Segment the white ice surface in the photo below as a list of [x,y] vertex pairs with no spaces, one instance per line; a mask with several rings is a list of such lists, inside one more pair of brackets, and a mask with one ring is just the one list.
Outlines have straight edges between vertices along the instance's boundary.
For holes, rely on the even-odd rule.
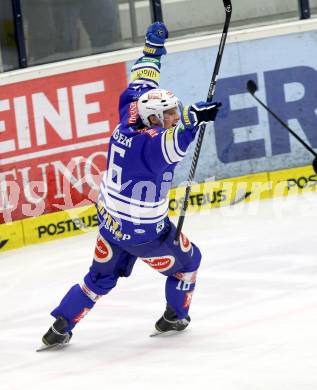
[[55,389],[103,389],[107,390],[136,389],[164,390],[175,389],[249,390],[317,390],[317,194],[313,193],[307,196],[238,205],[187,218],[184,232],[202,248],[203,259],[191,309],[192,322],[186,332],[172,337],[149,338],[153,325],[164,309],[164,278],[141,262],[137,262],[132,277],[120,280],[116,289],[98,302],[94,309],[76,327],[71,344],[61,351],[36,353],[41,337],[53,321],[49,314],[71,285],[79,281],[88,269],[93,251],[96,232],[37,246],[31,246],[2,254],[0,258],[0,390]]

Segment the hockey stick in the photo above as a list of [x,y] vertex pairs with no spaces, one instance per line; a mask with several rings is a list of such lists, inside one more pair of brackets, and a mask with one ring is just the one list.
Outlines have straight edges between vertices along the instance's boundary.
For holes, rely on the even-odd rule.
[[[177,226],[174,242],[176,244],[178,244],[180,236],[181,231],[184,223],[185,215],[188,207],[188,203],[191,189],[192,182],[194,178],[201,149],[202,144],[206,126],[205,124],[200,127],[197,141],[193,157],[189,175],[186,188],[185,195]],[[222,34],[218,50],[215,66],[213,72],[212,78],[210,84],[207,98],[207,102],[211,102],[214,96],[217,79],[221,62],[224,49],[229,27],[232,11],[232,7],[231,0],[223,0],[226,16]]]
[[258,103],[268,111],[276,120],[294,136],[311,154],[315,157],[312,163],[313,168],[316,174],[317,174],[317,153],[301,138],[283,121],[268,107],[255,95],[255,93],[258,89],[257,85],[256,84],[253,80],[249,80],[247,83],[247,89],[248,91]]

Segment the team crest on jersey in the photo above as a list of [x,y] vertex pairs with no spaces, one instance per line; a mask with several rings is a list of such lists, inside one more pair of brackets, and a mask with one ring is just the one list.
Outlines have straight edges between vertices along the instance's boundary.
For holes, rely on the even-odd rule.
[[160,257],[142,258],[142,260],[154,269],[160,272],[164,272],[172,268],[175,262],[175,258],[172,256],[164,256]]
[[159,222],[158,222],[156,226],[156,233],[159,234],[164,228],[165,224],[164,220]]
[[180,235],[180,246],[182,251],[186,253],[190,251],[192,247],[192,245],[188,238],[182,233]]
[[109,243],[100,235],[98,235],[96,244],[95,249],[95,253],[94,257],[95,261],[102,263],[104,263],[112,259],[113,253],[112,249]]

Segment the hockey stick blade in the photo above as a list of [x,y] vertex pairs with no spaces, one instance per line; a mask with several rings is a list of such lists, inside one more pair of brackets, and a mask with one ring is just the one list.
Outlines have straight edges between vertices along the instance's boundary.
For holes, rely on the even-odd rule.
[[250,191],[238,191],[236,195],[235,199],[234,199],[230,202],[229,206],[232,206],[242,202],[249,198],[252,194],[252,192]]
[[312,164],[313,170],[314,168],[315,173],[317,173],[317,153],[300,137],[280,118],[267,106],[255,95],[255,93],[258,89],[258,88],[256,84],[253,80],[248,80],[248,81],[246,85],[247,90],[260,105],[282,125],[285,129],[289,131],[289,133],[301,143],[305,148],[307,150],[315,157]]
[[248,80],[247,84],[247,88],[248,92],[252,95],[254,95],[254,94],[258,89],[257,85],[256,84],[253,80]]

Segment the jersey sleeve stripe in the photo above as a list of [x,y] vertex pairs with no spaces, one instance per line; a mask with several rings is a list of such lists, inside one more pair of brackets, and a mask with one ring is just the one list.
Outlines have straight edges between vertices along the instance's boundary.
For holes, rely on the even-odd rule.
[[186,151],[182,151],[179,145],[178,140],[178,135],[179,131],[177,126],[174,131],[174,142],[175,148],[177,152],[181,157],[185,157],[186,153]]
[[158,87],[159,84],[156,82],[152,80],[145,78],[139,78],[138,81],[141,81],[144,86],[144,84],[149,85],[151,83],[153,83],[155,86],[155,88]]
[[165,137],[165,148],[168,159],[172,162],[170,163],[175,163],[181,161],[184,156],[184,154],[183,153],[179,154],[175,146],[175,142],[174,137],[175,129],[173,128],[169,128],[171,129],[167,129]]
[[147,86],[155,88],[158,86],[158,83],[151,81],[150,81],[143,79],[138,79],[136,80],[132,82],[131,81],[131,85],[141,85],[143,86],[145,84]]
[[172,164],[173,163],[170,159],[167,152],[166,145],[166,131],[165,131],[162,136],[161,139],[161,147],[163,155],[163,156],[165,160],[168,164]]
[[162,44],[158,44],[153,42],[146,39],[146,43],[150,44],[152,46],[161,47],[165,46]]
[[132,66],[131,71],[135,71],[136,69],[147,68],[152,68],[158,72],[160,72],[160,68],[155,63],[147,62],[143,62],[141,63],[137,63]]

